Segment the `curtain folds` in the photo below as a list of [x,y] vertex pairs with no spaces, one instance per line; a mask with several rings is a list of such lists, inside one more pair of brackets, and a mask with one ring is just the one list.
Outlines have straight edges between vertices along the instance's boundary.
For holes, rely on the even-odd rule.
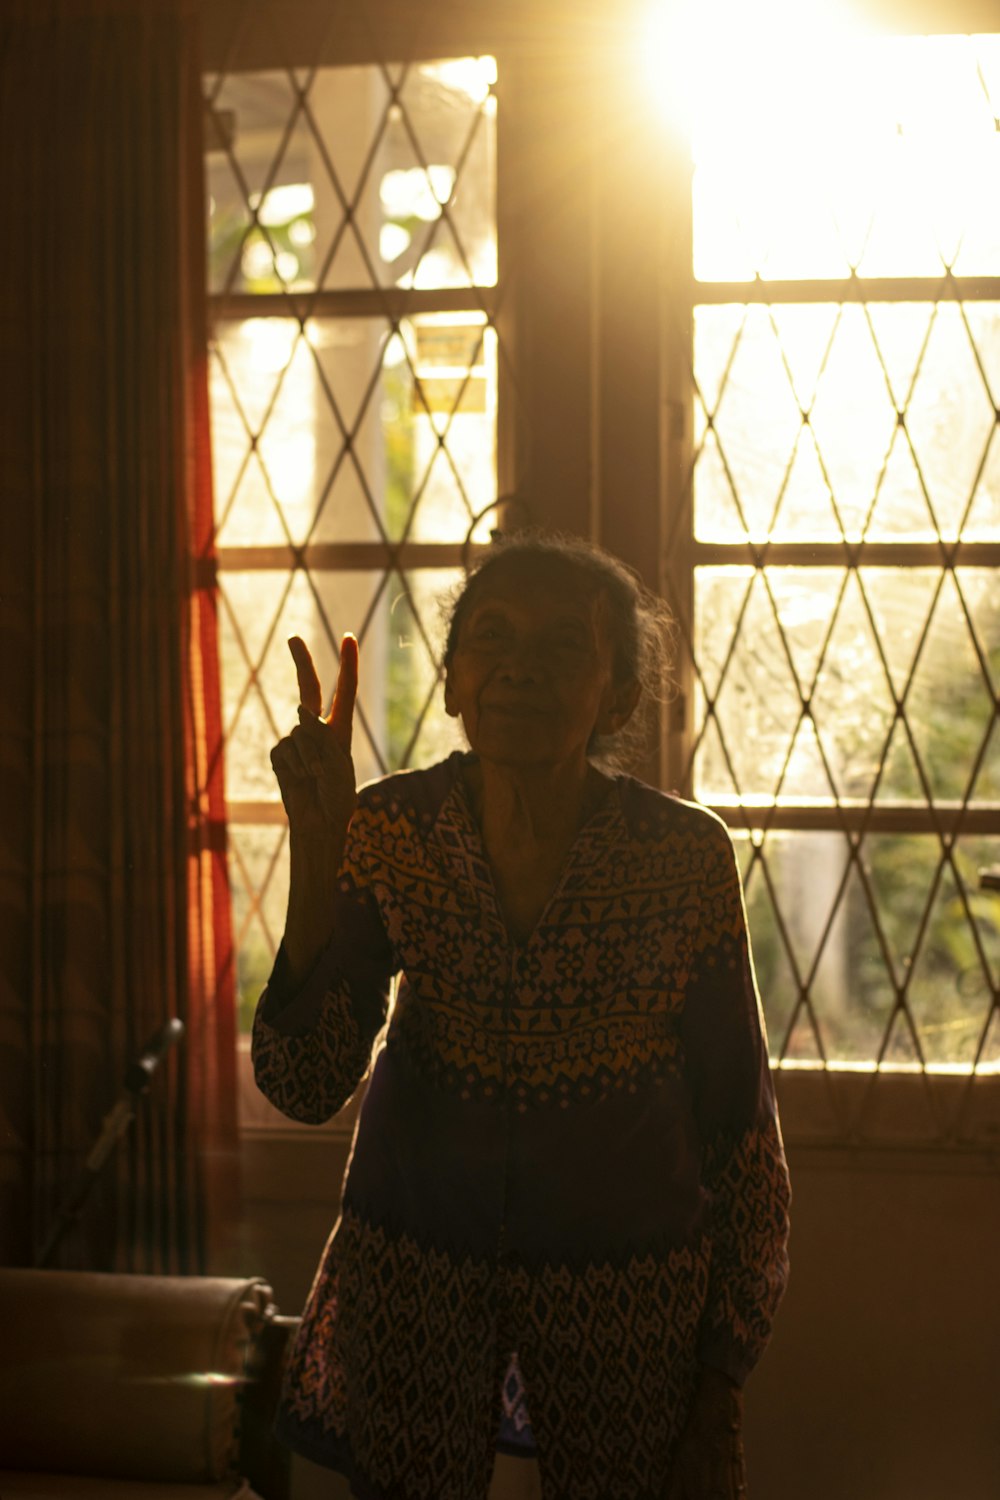
[[155,1072],[147,1097],[54,1259],[65,1266],[183,1272],[222,1267],[225,1234],[237,1210],[233,961],[226,868],[204,322],[204,247],[200,95],[194,12],[178,0],[13,0],[0,11],[0,197],[7,225],[0,239],[0,846],[0,1262],[28,1263],[76,1182],[133,1057],[170,1016],[183,1020],[186,1035]]

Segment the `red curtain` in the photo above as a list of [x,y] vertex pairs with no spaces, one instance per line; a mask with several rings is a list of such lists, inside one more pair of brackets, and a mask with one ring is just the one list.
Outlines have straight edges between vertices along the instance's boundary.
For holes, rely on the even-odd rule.
[[155,1072],[148,1094],[54,1258],[57,1264],[152,1271],[226,1269],[226,1234],[237,1213],[233,960],[226,867],[204,319],[204,219],[196,16],[192,7],[167,0],[7,0],[0,14],[0,196],[6,223],[0,242],[0,877],[0,1261],[29,1263],[76,1183],[133,1057],[172,1015],[184,1021],[185,1035]]

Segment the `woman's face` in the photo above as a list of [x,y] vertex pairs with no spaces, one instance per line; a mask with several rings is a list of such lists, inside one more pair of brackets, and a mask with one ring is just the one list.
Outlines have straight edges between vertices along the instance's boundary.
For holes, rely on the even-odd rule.
[[444,686],[447,713],[461,717],[471,748],[485,761],[520,766],[582,765],[594,730],[605,734],[622,726],[634,706],[637,688],[617,689],[613,676],[613,647],[607,626],[607,602],[602,589],[591,586],[573,567],[546,559],[521,558],[498,564],[477,586],[462,622]]

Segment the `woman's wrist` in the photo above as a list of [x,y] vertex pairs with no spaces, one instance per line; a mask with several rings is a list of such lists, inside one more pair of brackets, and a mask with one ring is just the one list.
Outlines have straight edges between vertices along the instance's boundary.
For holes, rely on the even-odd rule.
[[289,833],[290,871],[290,886],[299,885],[303,890],[314,881],[334,891],[346,843],[348,829],[346,823],[343,829],[332,830],[328,828],[300,831],[290,824]]
[[338,875],[346,836],[333,840],[328,835],[320,840],[299,836],[292,831],[290,835],[290,869],[289,896],[284,937],[284,943],[291,979],[298,984],[304,980],[333,936],[334,924],[333,917]]

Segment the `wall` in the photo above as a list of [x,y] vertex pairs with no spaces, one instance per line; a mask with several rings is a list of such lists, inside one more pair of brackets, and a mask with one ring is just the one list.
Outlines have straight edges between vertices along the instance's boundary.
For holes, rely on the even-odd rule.
[[747,1391],[747,1447],[752,1496],[772,1500],[995,1500],[1000,1490],[1000,1408],[995,1362],[1000,1306],[995,1274],[1000,1212],[995,1159],[974,1152],[954,1154],[805,1148],[790,1151],[794,1190],[792,1278],[770,1348]]

